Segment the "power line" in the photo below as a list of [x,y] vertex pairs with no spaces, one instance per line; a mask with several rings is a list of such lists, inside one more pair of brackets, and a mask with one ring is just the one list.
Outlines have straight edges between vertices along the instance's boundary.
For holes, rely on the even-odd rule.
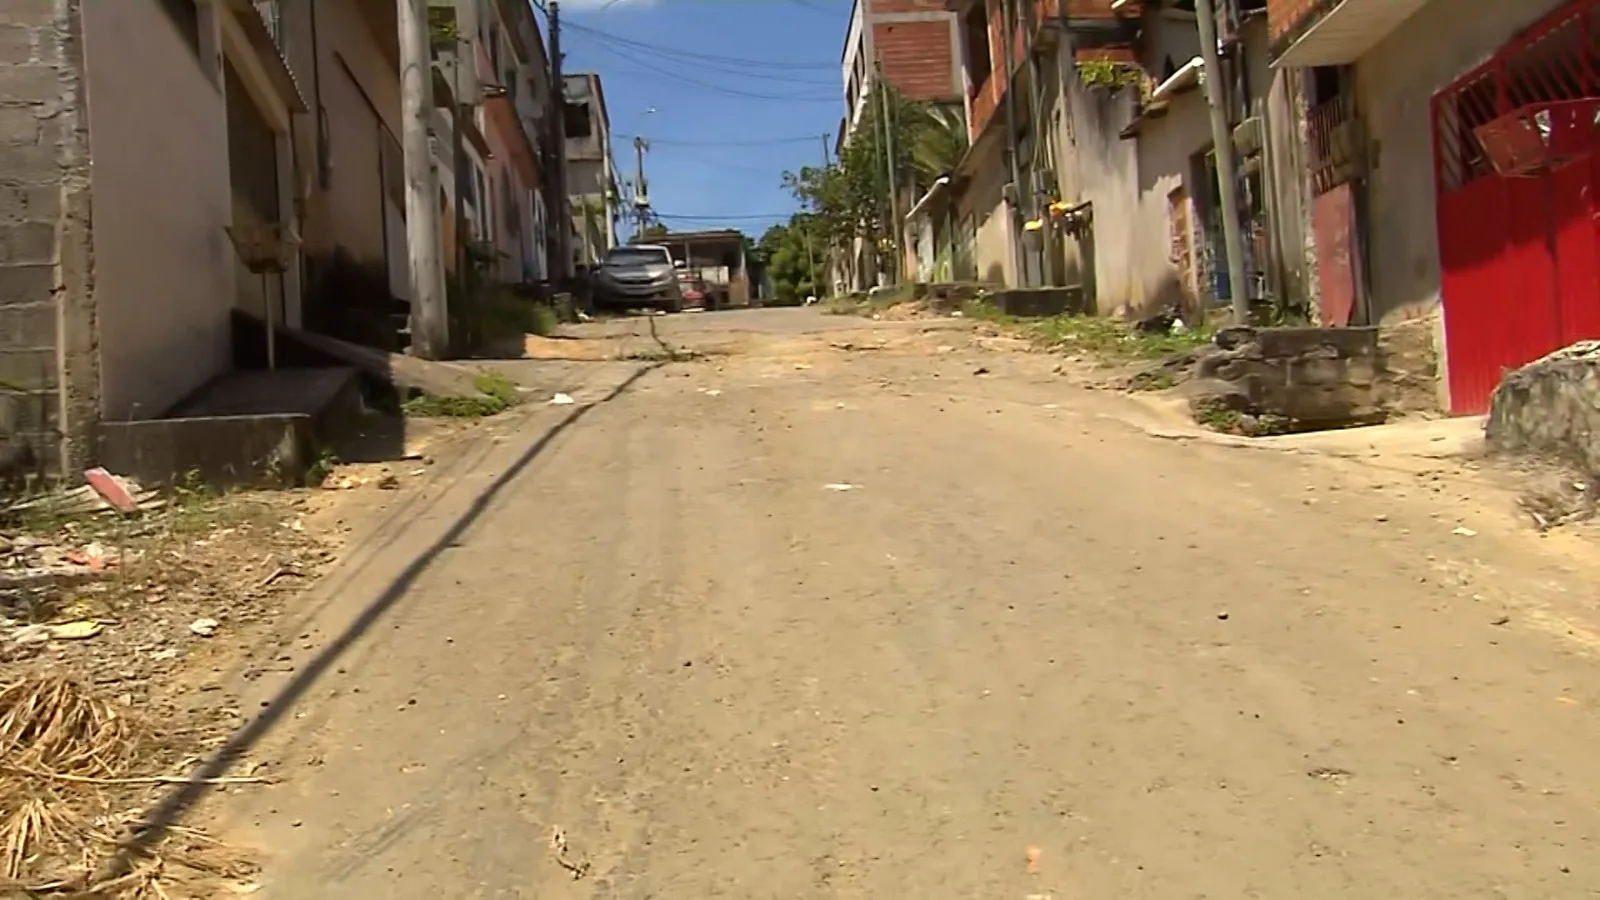
[[[744,147],[769,146],[787,144],[809,143],[817,140],[818,134],[799,136],[756,140],[734,141],[713,140],[701,141],[680,140],[650,136],[646,138],[653,143],[689,147]],[[632,135],[617,133],[612,137],[631,140]]]
[[[724,74],[750,78],[772,80],[794,85],[805,85],[840,88],[841,84],[837,77],[825,79],[795,77],[787,70],[756,68],[735,63],[731,64],[716,56],[702,56],[695,53],[651,51],[652,56],[660,57],[659,62],[687,65],[709,74]],[[583,35],[590,40],[611,46],[627,53],[631,59],[644,52],[636,42],[598,31],[592,31]]]
[[697,215],[658,213],[652,213],[652,217],[667,220],[706,221],[761,221],[777,219],[787,219],[796,214],[792,212],[758,215],[753,214],[731,215]]
[[807,63],[803,62],[764,60],[726,56],[717,51],[695,51],[644,42],[620,36],[589,26],[568,22],[563,25],[570,30],[619,44],[627,45],[635,49],[648,51],[661,56],[676,57],[701,65],[708,59],[724,64],[774,70],[806,70],[838,72],[838,64],[830,62]]
[[837,103],[841,102],[840,97],[815,97],[767,94],[740,90],[692,78],[683,74],[659,67],[634,58],[614,48],[608,47],[603,44],[596,44],[595,48],[606,52],[629,64],[717,93],[762,100],[792,102],[820,102]]

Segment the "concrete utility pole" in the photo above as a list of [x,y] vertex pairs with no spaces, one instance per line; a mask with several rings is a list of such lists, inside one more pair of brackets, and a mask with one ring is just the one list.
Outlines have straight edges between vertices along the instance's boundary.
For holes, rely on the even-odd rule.
[[441,212],[438,203],[439,186],[433,164],[430,135],[432,109],[431,44],[425,0],[397,0],[403,117],[405,197],[411,300],[412,352],[423,359],[442,360],[449,350],[447,298],[442,257]]
[[548,205],[554,213],[552,217],[556,233],[557,258],[553,270],[562,286],[571,279],[573,273],[571,207],[567,186],[566,134],[564,121],[565,99],[559,4],[559,0],[549,0],[547,7],[549,26],[548,46],[550,58],[551,126],[553,170],[550,174],[550,192],[552,196]]
[[1001,0],[1002,18],[1002,39],[1003,87],[1005,91],[1004,116],[1006,139],[1005,153],[1012,193],[1007,212],[1008,233],[1011,239],[1008,249],[1017,283],[1011,287],[1025,286],[1025,276],[1020,243],[1021,206],[1025,191],[1020,172],[1018,159],[1017,116],[1015,108],[1015,67],[1013,49],[1017,18],[1013,0]]
[[648,140],[641,136],[635,136],[633,140],[636,158],[635,196],[634,203],[637,220],[637,236],[642,240],[649,213],[649,194],[644,172],[644,157],[650,146]]
[[1247,325],[1250,317],[1249,302],[1245,288],[1247,282],[1236,192],[1235,167],[1231,130],[1228,120],[1219,53],[1213,0],[1196,0],[1196,5],[1205,84],[1216,162],[1233,322],[1237,325]]
[[892,114],[890,109],[889,86],[884,78],[881,59],[875,62],[876,86],[883,138],[883,150],[888,189],[889,229],[890,243],[895,252],[895,258],[890,260],[890,275],[893,283],[898,283],[899,267],[900,224],[898,215],[897,186]]

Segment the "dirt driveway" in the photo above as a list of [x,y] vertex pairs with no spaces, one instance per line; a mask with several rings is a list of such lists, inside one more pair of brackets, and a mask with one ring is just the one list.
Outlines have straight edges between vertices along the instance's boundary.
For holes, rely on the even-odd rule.
[[[233,838],[265,854],[264,895],[274,898],[1135,898],[1553,898],[1600,894],[1600,812],[1589,791],[1600,778],[1595,572],[1564,546],[1532,536],[1507,507],[1473,497],[1448,464],[1402,472],[1353,461],[1154,438],[1130,423],[1126,399],[1069,386],[1040,357],[988,349],[968,331],[776,311],[669,317],[658,324],[669,341],[738,351],[652,369],[544,439],[542,418],[509,435],[340,588],[339,602],[361,633],[306,691],[264,746],[284,782],[213,806]],[[356,620],[427,547],[380,614]]]

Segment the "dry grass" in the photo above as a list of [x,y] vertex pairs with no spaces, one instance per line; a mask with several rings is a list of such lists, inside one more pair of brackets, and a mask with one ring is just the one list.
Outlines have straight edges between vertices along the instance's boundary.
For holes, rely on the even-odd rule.
[[149,782],[168,780],[170,776],[150,769],[174,768],[185,762],[174,740],[68,677],[37,672],[0,685],[0,809],[10,811],[0,819],[0,896],[111,898],[196,898],[214,896],[219,885],[248,877],[251,871],[244,859],[192,829],[175,828],[168,838],[120,872],[107,869],[125,839],[141,827],[143,811],[152,803]]

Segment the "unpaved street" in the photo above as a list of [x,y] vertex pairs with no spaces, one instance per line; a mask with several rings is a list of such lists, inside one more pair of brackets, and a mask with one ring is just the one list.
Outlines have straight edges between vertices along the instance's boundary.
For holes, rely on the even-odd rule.
[[[1133,423],[1130,399],[1069,386],[1040,356],[984,348],[952,323],[876,323],[792,310],[662,318],[664,340],[718,353],[652,368],[595,405],[542,445],[555,406],[521,420],[438,502],[421,503],[329,602],[328,617],[353,617],[439,535],[445,544],[296,702],[260,749],[283,783],[228,795],[211,810],[266,859],[263,896],[275,898],[1029,898],[1562,898],[1600,895],[1600,724],[1594,576],[1559,539],[1538,540],[1506,508],[1465,498],[1454,474],[1408,468],[1153,437]],[[462,533],[445,532],[483,494],[488,503]],[[252,704],[284,686],[264,677]]]

